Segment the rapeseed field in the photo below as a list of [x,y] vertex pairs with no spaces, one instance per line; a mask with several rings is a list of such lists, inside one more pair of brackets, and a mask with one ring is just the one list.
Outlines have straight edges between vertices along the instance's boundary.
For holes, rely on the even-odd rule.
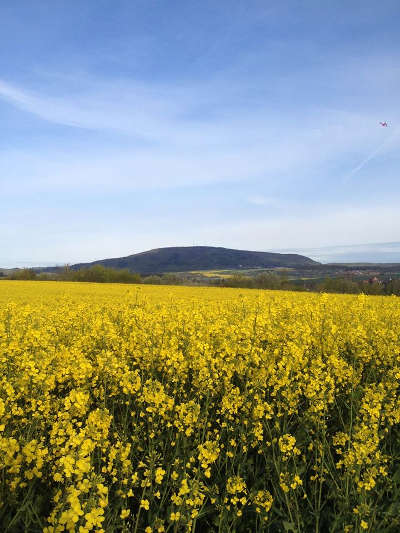
[[0,532],[160,532],[400,532],[400,300],[396,297],[379,297],[307,294],[229,289],[0,281]]

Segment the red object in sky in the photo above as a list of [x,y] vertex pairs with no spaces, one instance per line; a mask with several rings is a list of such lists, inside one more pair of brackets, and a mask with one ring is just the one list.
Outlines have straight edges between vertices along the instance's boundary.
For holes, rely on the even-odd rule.
[[388,125],[386,121],[384,122],[380,122],[381,126],[384,127],[388,127]]

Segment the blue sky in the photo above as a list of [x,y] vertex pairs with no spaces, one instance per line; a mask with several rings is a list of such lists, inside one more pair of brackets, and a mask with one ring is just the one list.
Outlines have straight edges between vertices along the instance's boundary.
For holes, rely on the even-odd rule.
[[[306,250],[360,244],[399,241],[400,94],[400,4],[396,1],[240,1],[70,0],[10,1],[0,2],[0,266],[74,262],[124,255],[156,247],[200,244],[259,250],[282,249]],[[379,127],[379,120],[388,120],[389,128]]]

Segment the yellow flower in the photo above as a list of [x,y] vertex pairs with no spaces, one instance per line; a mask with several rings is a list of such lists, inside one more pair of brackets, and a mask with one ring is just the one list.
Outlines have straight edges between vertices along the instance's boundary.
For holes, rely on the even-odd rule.
[[155,476],[155,480],[157,484],[161,484],[161,483],[166,472],[165,471],[165,470],[160,467],[156,469]]
[[[192,529],[203,526],[202,510],[209,505],[210,519],[223,512],[228,523],[247,521],[243,527],[262,530],[271,513],[278,520],[270,528],[283,529],[274,508],[285,495],[289,503],[296,501],[302,513],[316,485],[324,485],[321,495],[332,494],[332,507],[342,512],[339,487],[345,484],[357,503],[354,509],[354,526],[344,525],[346,532],[373,529],[369,517],[381,514],[376,489],[390,496],[396,450],[392,441],[400,422],[399,391],[400,365],[399,342],[400,320],[399,298],[242,289],[114,284],[37,282],[0,280],[0,456],[2,469],[3,509],[37,529],[42,522],[45,533],[104,531],[115,518],[107,497],[113,485],[112,498],[120,501],[120,520],[131,521],[130,505],[141,493],[138,530]],[[27,516],[33,500],[51,498],[49,516]],[[253,273],[247,283],[284,284],[278,275]],[[355,285],[365,291],[384,290],[398,282],[364,284],[346,279],[346,286]],[[215,271],[191,275],[204,281],[207,276],[242,283],[235,275]],[[65,277],[89,276],[89,272],[65,272]],[[21,496],[28,498],[26,507],[16,508]],[[311,494],[302,489],[310,483]]]
[[145,510],[149,510],[149,501],[146,499],[142,499],[140,503],[140,507],[144,508]]

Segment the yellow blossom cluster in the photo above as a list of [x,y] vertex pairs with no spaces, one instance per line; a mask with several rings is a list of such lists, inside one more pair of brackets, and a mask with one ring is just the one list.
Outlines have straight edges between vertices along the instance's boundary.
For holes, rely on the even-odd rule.
[[400,301],[397,297],[351,296],[229,289],[42,282],[0,281],[0,530],[53,533],[182,532],[346,531],[351,532],[400,531],[400,465]]

